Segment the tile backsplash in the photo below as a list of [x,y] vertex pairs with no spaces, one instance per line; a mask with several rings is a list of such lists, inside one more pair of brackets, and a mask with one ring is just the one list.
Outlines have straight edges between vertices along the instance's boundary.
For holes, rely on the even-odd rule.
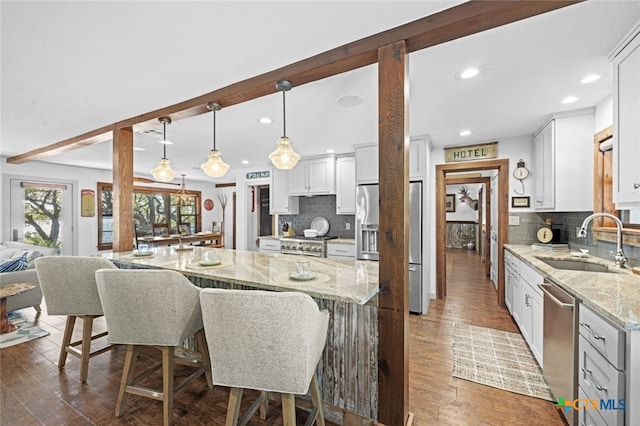
[[[606,260],[613,261],[613,255],[610,253],[616,251],[616,243],[608,242],[594,239],[591,230],[592,223],[589,226],[587,239],[581,238],[577,238],[576,232],[576,228],[580,227],[586,217],[592,214],[592,212],[557,212],[523,213],[510,212],[509,216],[518,216],[520,219],[520,225],[516,226],[509,226],[509,243],[527,245],[537,242],[536,235],[536,231],[540,226],[545,224],[545,220],[548,218],[552,219],[554,225],[561,229],[561,241],[569,243],[571,249],[576,250],[580,248],[584,248],[589,250],[589,254]],[[629,266],[640,266],[640,247],[625,245],[623,236],[623,249],[626,255],[629,259]]]
[[[330,227],[327,235],[345,238],[355,238],[355,215],[336,215],[336,199],[335,195],[319,195],[310,197],[300,197],[299,204],[299,214],[295,215],[279,215],[278,220],[278,224],[279,234],[282,234],[282,225],[286,222],[290,222],[297,235],[302,235],[304,229],[309,229],[313,219],[319,216],[325,217],[328,220]],[[349,225],[349,230],[346,229]]]

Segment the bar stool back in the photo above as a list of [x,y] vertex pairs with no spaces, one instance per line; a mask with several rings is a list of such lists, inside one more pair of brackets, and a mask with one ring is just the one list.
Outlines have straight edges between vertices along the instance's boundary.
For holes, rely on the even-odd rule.
[[308,425],[315,420],[317,424],[324,425],[321,397],[316,377],[316,369],[326,342],[329,313],[325,310],[321,311],[311,297],[303,293],[210,289],[203,289],[200,294],[205,332],[209,346],[214,384],[231,387],[226,423],[228,426],[237,424],[243,388],[263,391],[261,397],[253,405],[238,424],[245,424],[260,405],[266,403],[266,392],[281,392],[284,425],[295,425],[295,395],[306,394],[310,389],[313,409]]

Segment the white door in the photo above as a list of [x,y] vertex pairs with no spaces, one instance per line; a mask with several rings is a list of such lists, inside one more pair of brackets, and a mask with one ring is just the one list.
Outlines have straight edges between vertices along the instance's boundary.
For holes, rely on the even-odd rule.
[[10,179],[10,240],[36,245],[52,247],[59,247],[62,255],[74,255],[73,238],[73,231],[74,215],[73,184],[65,182],[47,182],[25,179]]
[[498,265],[498,249],[497,245],[498,235],[498,217],[499,213],[498,208],[498,176],[497,174],[491,178],[491,188],[490,192],[491,202],[490,247],[491,271],[491,279],[497,290],[499,272],[497,267]]

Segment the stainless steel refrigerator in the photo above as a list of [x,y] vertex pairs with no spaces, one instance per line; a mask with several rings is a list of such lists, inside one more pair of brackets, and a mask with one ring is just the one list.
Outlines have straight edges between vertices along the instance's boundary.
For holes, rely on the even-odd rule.
[[[422,182],[411,182],[409,189],[409,218],[410,222],[409,243],[409,311],[415,313],[421,313],[423,309],[422,282]],[[358,185],[356,193],[356,238],[357,258],[364,260],[379,260],[378,250],[379,230],[379,189],[377,184],[370,185]]]

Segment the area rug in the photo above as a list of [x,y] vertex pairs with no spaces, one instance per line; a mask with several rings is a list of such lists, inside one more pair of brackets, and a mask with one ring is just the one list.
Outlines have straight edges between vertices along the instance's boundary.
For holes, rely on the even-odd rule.
[[46,336],[50,334],[48,331],[43,330],[39,327],[28,321],[17,312],[9,312],[8,314],[9,322],[18,328],[12,332],[4,334],[0,334],[0,349],[8,347]]
[[542,371],[521,334],[505,332],[487,328],[454,323],[453,328],[453,376],[497,388],[550,401],[554,401],[548,386],[543,378]]

